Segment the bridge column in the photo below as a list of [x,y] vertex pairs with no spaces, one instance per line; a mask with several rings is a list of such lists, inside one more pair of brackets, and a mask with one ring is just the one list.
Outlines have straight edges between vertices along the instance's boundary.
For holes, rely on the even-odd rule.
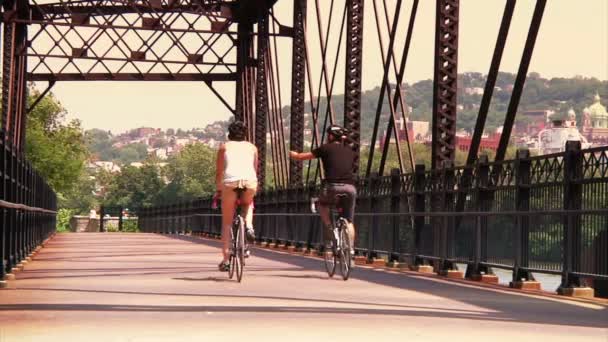
[[25,130],[25,110],[27,103],[27,82],[26,78],[27,66],[27,59],[24,55],[27,44],[27,24],[13,22],[14,20],[21,19],[27,19],[29,6],[27,0],[17,0],[4,3],[5,18],[10,18],[4,25],[3,48],[3,54],[2,105],[2,128],[5,134],[4,138],[12,144],[17,150],[21,150],[24,144]]
[[[432,272],[432,267],[425,264],[425,260],[419,256],[424,253],[423,236],[425,229],[425,217],[417,215],[414,219],[414,234],[415,248],[413,264],[413,269],[420,271],[424,268],[428,271]],[[420,214],[426,212],[425,186],[426,182],[425,164],[418,164],[415,166],[414,183],[414,209],[417,214]]]
[[[593,297],[594,293],[593,289],[587,286],[586,281],[579,276],[572,273],[582,273],[582,262],[581,258],[582,250],[582,219],[581,214],[569,212],[564,216],[563,243],[564,248],[563,252],[562,281],[557,293],[565,295],[591,297]],[[563,194],[564,202],[563,209],[569,211],[576,211],[582,209],[583,196],[583,186],[580,181],[584,178],[584,160],[580,141],[568,141],[566,144],[566,153],[564,157],[564,187]]]
[[[540,283],[536,282],[532,274],[528,269],[529,263],[529,224],[530,218],[525,214],[517,215],[517,223],[515,241],[515,251],[513,275],[513,279],[509,286],[517,288],[540,289]],[[516,208],[518,212],[526,212],[530,210],[531,161],[529,151],[525,149],[517,150],[516,171]]]
[[[439,232],[439,239],[441,262],[441,269],[439,273],[444,276],[451,278],[464,278],[464,273],[459,270],[454,260],[456,256],[455,253],[455,241],[456,237],[455,226],[456,221],[455,216],[446,216],[437,219],[442,221]],[[455,208],[454,206],[455,198],[454,191],[456,183],[454,165],[452,161],[445,161],[442,170],[442,183],[443,185],[441,203],[441,211],[448,212],[453,212]]]
[[[306,44],[305,40],[306,20],[307,0],[294,0],[294,13],[292,57],[292,80],[291,103],[290,130],[290,150],[302,152],[304,148],[304,122],[305,100],[306,60]],[[302,163],[294,160],[290,160],[289,171],[289,182],[291,186],[302,185]]]
[[346,57],[346,66],[344,110],[344,125],[349,131],[348,140],[356,154],[356,160],[353,172],[357,175],[359,167],[360,143],[361,92],[362,67],[363,33],[364,5],[364,0],[346,0],[347,12]]
[[[467,268],[465,276],[468,279],[485,282],[494,283],[498,283],[498,277],[493,272],[491,268],[480,263],[487,262],[487,239],[488,217],[480,215],[476,219],[474,257],[474,263]],[[490,182],[490,175],[489,158],[485,154],[478,157],[476,168],[477,187],[476,206],[479,212],[491,211],[491,204],[493,200],[493,191],[488,190]],[[467,180],[467,184],[473,184],[472,180]],[[471,173],[468,177],[472,177]]]
[[257,174],[259,187],[264,189],[265,183],[266,153],[267,116],[269,112],[268,99],[267,76],[267,64],[268,42],[268,16],[266,13],[258,22],[257,48],[256,87],[256,102],[255,129],[255,144],[258,150],[258,161]]
[[441,168],[444,161],[453,161],[455,156],[455,145],[457,102],[457,73],[458,51],[459,5],[459,0],[437,0],[436,7],[435,50],[435,61],[433,103],[432,134],[432,170]]
[[252,37],[253,29],[253,24],[242,19],[238,24],[237,55],[237,72],[236,93],[235,120],[241,120],[246,124],[249,130],[248,135],[248,140],[253,142],[255,129],[254,125],[253,108],[254,96],[253,96],[255,72],[252,65],[253,55]]

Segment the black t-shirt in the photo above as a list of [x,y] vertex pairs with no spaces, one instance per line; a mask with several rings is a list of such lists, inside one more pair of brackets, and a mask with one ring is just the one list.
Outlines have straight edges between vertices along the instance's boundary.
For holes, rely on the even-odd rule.
[[327,143],[313,150],[312,153],[316,158],[320,158],[323,163],[323,167],[325,174],[326,181],[332,183],[341,183],[352,184],[354,183],[353,170],[353,166],[355,159],[355,154],[352,149],[340,143]]

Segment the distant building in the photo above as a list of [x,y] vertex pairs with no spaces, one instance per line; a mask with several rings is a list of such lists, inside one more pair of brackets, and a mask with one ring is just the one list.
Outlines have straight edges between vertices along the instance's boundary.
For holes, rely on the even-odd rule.
[[465,94],[470,95],[483,95],[484,91],[484,88],[478,87],[468,87],[464,89]]
[[[396,127],[398,132],[399,140],[401,141],[405,141],[409,139],[409,143],[416,142],[423,142],[430,133],[430,123],[427,121],[412,121],[407,119],[405,126],[402,118],[396,119]],[[380,140],[378,146],[381,148],[383,148],[387,133],[385,130]],[[406,127],[407,129],[407,137],[406,134]],[[391,136],[393,133],[391,131]]]
[[594,144],[600,145],[604,145],[608,144],[608,113],[605,106],[602,105],[599,93],[594,98],[594,103],[590,106],[584,109],[583,114],[583,126],[582,133],[588,140]]
[[536,136],[539,132],[547,128],[551,127],[551,116],[555,114],[555,111],[546,109],[539,110],[530,110],[522,112],[519,116],[519,120],[516,121],[514,133],[521,136],[524,135],[532,136]]
[[574,111],[571,109],[568,120],[563,121],[561,120],[553,120],[553,126],[543,130],[538,135],[537,152],[542,155],[545,154],[563,152],[567,141],[580,141],[583,148],[588,148],[590,145],[587,140],[579,131],[576,126]]
[[160,133],[160,129],[157,129],[149,127],[142,127],[140,128],[134,129],[132,135],[133,135],[138,138],[142,138],[151,136]]
[[[495,152],[498,148],[499,143],[501,134],[501,129],[498,129],[490,134],[483,133],[482,137],[480,142],[479,151],[490,150]],[[463,152],[467,152],[471,148],[472,140],[472,135],[468,133],[464,134],[456,134],[456,148]]]
[[96,161],[94,162],[90,162],[87,167],[90,170],[96,172],[102,170],[112,173],[117,173],[121,172],[121,169],[119,165],[113,162],[109,161]]

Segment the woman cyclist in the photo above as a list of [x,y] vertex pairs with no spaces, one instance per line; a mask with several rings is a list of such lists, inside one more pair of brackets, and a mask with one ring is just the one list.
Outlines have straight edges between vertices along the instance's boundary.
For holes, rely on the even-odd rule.
[[231,241],[231,232],[237,198],[236,187],[245,189],[240,199],[240,205],[245,218],[247,240],[253,241],[255,237],[253,226],[253,199],[257,190],[257,173],[258,155],[257,148],[247,140],[247,127],[242,121],[234,121],[228,128],[228,141],[219,148],[216,161],[216,187],[217,195],[221,196],[222,216],[222,262],[218,265],[219,271],[229,271],[229,248]]

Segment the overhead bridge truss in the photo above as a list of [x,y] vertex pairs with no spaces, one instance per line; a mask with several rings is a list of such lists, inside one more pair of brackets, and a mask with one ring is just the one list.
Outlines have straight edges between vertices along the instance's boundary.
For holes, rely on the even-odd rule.
[[[259,148],[261,161],[258,171],[261,183],[281,188],[315,183],[324,176],[318,164],[288,162],[288,149],[300,151],[317,146],[325,142],[324,130],[330,124],[342,124],[349,129],[348,143],[359,157],[362,143],[366,144],[367,162],[359,173],[358,162],[352,172],[368,177],[375,173],[388,174],[387,161],[391,146],[395,146],[401,174],[413,170],[416,159],[411,144],[413,137],[401,136],[396,123],[408,121],[407,97],[403,83],[406,78],[406,66],[419,6],[435,5],[436,14],[433,113],[432,167],[439,170],[454,161],[457,103],[459,0],[438,0],[429,3],[416,0],[141,0],[85,0],[75,1],[9,0],[2,3],[2,128],[4,139],[20,150],[25,142],[25,116],[39,101],[27,106],[28,81],[49,82],[44,96],[59,81],[191,81],[204,83],[237,119],[243,120],[249,126],[249,138]],[[478,146],[516,0],[507,0],[486,89],[467,164],[471,165],[477,160]],[[505,122],[499,158],[508,141],[546,1],[538,0],[517,80]],[[361,93],[363,73],[383,73],[371,137],[361,137]],[[377,35],[381,65],[365,65],[363,39],[366,34]],[[235,86],[234,96],[228,96],[213,85],[218,82],[232,82]],[[291,57],[279,56],[277,39],[290,42]],[[272,175],[266,175],[266,156],[271,160]],[[371,21],[364,24],[366,10],[375,13]],[[285,82],[285,74],[289,73],[290,87]],[[383,149],[375,154],[378,143]],[[281,13],[274,12],[280,4]]]

